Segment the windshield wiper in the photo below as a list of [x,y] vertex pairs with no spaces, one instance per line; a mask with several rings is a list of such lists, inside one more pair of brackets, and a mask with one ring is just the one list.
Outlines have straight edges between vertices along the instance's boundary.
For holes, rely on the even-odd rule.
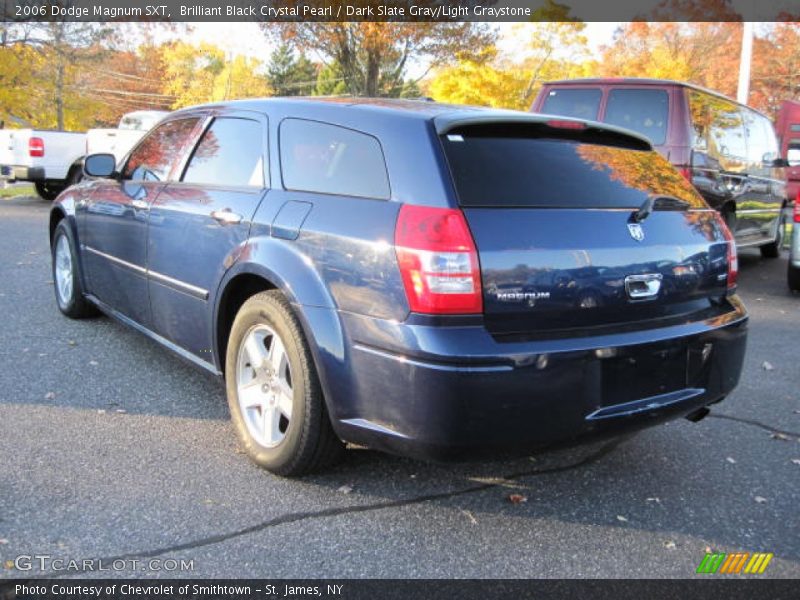
[[654,210],[676,210],[674,211],[687,210],[691,206],[689,202],[680,199],[669,195],[660,195],[654,194],[649,196],[639,208],[631,214],[631,221],[636,223],[644,221]]

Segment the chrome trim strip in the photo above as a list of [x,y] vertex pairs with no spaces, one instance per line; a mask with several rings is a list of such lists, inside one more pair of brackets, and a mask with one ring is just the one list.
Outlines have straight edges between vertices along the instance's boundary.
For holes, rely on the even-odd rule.
[[207,300],[209,295],[208,291],[204,289],[157,272],[147,269],[98,250],[86,245],[81,245],[82,249],[108,260],[123,267],[128,268],[138,273],[156,280],[179,291],[184,292],[203,300]]
[[171,287],[175,288],[179,291],[182,291],[199,298],[203,300],[207,300],[209,295],[208,291],[204,289],[184,282],[151,270],[146,271],[149,276]]
[[106,259],[121,266],[128,268],[140,274],[147,275],[147,270],[142,267],[105,253],[86,245],[82,245],[82,248],[91,253]]
[[452,365],[430,362],[417,359],[411,359],[406,356],[387,351],[380,350],[359,344],[354,344],[353,348],[366,353],[403,363],[430,369],[453,372],[464,372],[468,373],[479,372],[502,372],[513,371],[513,367],[509,365],[483,366]]
[[87,298],[103,312],[109,316],[124,324],[129,326],[172,351],[182,358],[208,371],[217,376],[222,376],[221,372],[217,370],[216,366],[191,353],[163,337],[153,332],[134,320],[119,312],[109,306],[91,294],[87,294]]

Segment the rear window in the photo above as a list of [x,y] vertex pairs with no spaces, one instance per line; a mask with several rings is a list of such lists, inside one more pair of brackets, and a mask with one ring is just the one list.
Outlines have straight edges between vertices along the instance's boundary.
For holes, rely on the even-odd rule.
[[588,143],[579,139],[565,139],[515,134],[508,127],[501,136],[491,129],[475,128],[443,135],[442,141],[460,203],[464,207],[618,208],[637,208],[652,194],[672,196],[688,202],[691,206],[705,208],[705,204],[688,181],[656,152],[599,143]]
[[367,134],[341,127],[319,122],[297,119],[286,119],[280,125],[280,150],[282,177],[285,188],[291,190],[381,199],[388,199],[390,195],[389,181],[382,149],[377,139]]
[[602,93],[599,88],[571,88],[567,89],[550,89],[539,112],[543,113],[592,120],[597,119]]
[[669,101],[667,91],[659,89],[614,89],[609,92],[605,114],[604,122],[635,131],[649,138],[654,145],[660,145],[665,143],[666,139]]

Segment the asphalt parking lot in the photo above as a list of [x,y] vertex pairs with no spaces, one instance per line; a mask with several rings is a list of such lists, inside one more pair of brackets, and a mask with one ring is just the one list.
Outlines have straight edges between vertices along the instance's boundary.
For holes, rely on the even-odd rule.
[[[356,449],[333,472],[293,481],[277,478],[253,466],[237,448],[221,383],[107,317],[78,322],[60,316],[53,297],[47,230],[48,203],[34,198],[0,198],[0,566],[20,555],[45,555],[66,559],[193,559],[193,571],[168,572],[149,565],[121,571],[117,576],[295,577],[691,577],[707,551],[769,551],[775,555],[764,576],[800,578],[800,295],[789,294],[785,281],[786,258],[763,261],[756,250],[740,253],[740,289],[751,315],[747,360],[739,389],[700,423],[676,422],[644,432],[622,443],[602,444],[508,461],[441,465],[418,462]],[[0,578],[33,575],[10,568],[0,569]],[[510,494],[521,495],[527,501],[510,503]]]

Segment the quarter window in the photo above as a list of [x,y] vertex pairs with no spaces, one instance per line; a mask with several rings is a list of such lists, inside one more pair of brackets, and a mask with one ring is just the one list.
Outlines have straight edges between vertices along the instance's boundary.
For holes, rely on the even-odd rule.
[[298,119],[286,119],[280,125],[280,148],[281,166],[284,188],[293,190],[381,199],[388,199],[390,195],[389,181],[382,149],[377,139],[372,136],[349,129],[323,123]]
[[256,120],[237,118],[217,118],[204,134],[193,153],[182,180],[189,183],[241,187],[245,186],[264,187],[264,168],[262,147],[263,133],[261,124]]
[[770,121],[765,117],[748,109],[745,113],[745,118],[748,154],[748,162],[755,164],[760,165],[765,161],[772,161],[778,158],[778,145]]
[[143,181],[164,181],[182,154],[185,144],[198,121],[197,117],[170,121],[159,126],[146,136],[133,152],[127,162],[123,172],[123,179]]

